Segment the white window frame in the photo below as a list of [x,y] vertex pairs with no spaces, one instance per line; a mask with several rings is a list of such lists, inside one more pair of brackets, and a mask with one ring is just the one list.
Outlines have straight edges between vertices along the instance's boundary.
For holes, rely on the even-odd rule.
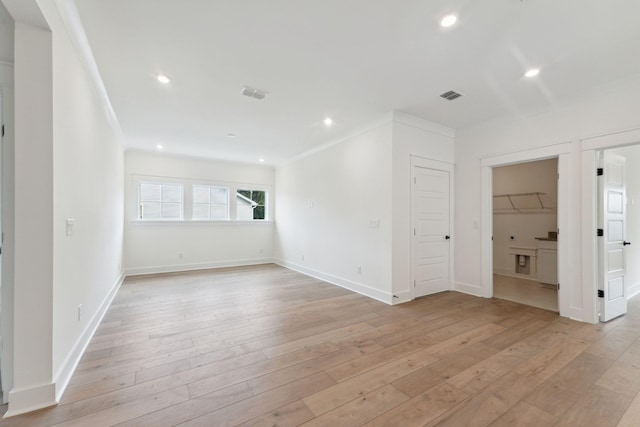
[[[174,177],[168,177],[132,174],[130,177],[131,189],[127,205],[128,218],[136,224],[159,225],[163,224],[170,225],[192,225],[205,224],[215,226],[219,226],[239,224],[273,224],[273,209],[274,191],[272,186],[252,183],[230,182],[225,181]],[[141,183],[166,184],[177,184],[182,185],[183,202],[182,207],[182,219],[178,220],[171,219],[157,220],[141,220],[139,209],[140,202],[139,187]],[[201,186],[227,188],[228,194],[228,215],[227,220],[193,220],[193,186]],[[265,191],[265,220],[237,220],[237,203],[235,199],[238,190]]]
[[237,221],[255,221],[260,222],[269,220],[269,191],[262,188],[255,188],[255,186],[248,186],[250,185],[245,186],[239,185],[235,190],[234,196],[238,197],[237,196],[239,191],[264,192],[265,194],[264,208],[265,210],[265,219],[259,219],[241,220],[237,218],[238,213],[237,210],[237,204],[238,206],[237,200],[235,200],[236,208],[236,215],[235,217]]
[[[192,221],[230,221],[230,189],[226,186],[197,183],[195,183],[190,185],[190,189],[191,201],[190,205],[192,211],[190,217]],[[226,191],[226,202],[224,205],[226,209],[225,218],[219,219],[213,219],[210,217],[207,219],[198,219],[194,218],[193,209],[195,205],[208,205],[210,210],[212,206],[219,206],[223,204],[217,203],[212,203],[211,200],[207,204],[199,203],[195,203],[193,195],[196,187],[205,188],[209,189],[210,192],[212,188],[213,189],[222,189]]]
[[[138,209],[137,216],[138,220],[145,222],[172,221],[170,222],[184,221],[184,184],[177,182],[163,182],[142,180],[138,182],[136,187],[137,189],[137,205]],[[141,190],[142,185],[161,185],[161,195],[162,193],[162,186],[179,186],[181,194],[180,201],[180,218],[162,218],[162,207],[163,203],[169,203],[174,204],[178,202],[163,202],[161,198],[160,202],[160,211],[161,217],[156,219],[149,218],[145,219],[143,217],[143,210],[141,196],[142,191]]]

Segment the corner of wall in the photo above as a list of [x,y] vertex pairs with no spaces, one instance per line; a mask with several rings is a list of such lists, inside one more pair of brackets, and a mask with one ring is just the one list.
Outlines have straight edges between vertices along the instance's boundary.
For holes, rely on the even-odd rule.
[[24,389],[12,389],[9,393],[9,406],[8,411],[4,414],[3,418],[7,418],[45,408],[57,405],[56,392],[56,386],[53,382]]

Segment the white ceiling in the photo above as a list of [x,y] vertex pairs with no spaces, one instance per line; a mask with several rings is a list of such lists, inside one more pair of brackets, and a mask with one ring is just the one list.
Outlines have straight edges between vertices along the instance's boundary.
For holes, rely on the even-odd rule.
[[[162,143],[166,152],[256,163],[262,156],[267,164],[276,164],[350,132],[393,110],[400,110],[453,128],[468,128],[495,118],[542,110],[614,81],[640,74],[640,0],[332,0],[312,1],[290,0],[75,0],[108,93],[123,130],[127,147],[150,150]],[[270,94],[263,102],[239,95],[244,84],[266,90]],[[459,15],[459,22],[449,30],[439,27],[439,20],[451,11]],[[452,88],[465,96],[454,101],[445,101],[438,95]],[[541,67],[541,74],[533,80],[522,76],[529,67]],[[170,85],[161,85],[155,78],[161,72],[172,78]],[[327,114],[336,122],[328,129],[322,122]]]

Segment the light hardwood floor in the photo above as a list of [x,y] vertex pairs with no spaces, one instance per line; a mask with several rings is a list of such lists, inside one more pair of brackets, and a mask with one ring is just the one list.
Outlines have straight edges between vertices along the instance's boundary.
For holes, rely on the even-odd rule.
[[606,324],[591,325],[560,318],[555,313],[498,299],[487,300],[453,292],[443,293],[392,307],[274,265],[128,279],[122,287],[76,371],[61,403],[53,408],[0,421],[1,426],[234,426],[467,426],[639,426],[640,413],[640,302],[631,300],[629,314]]
[[559,312],[558,305],[558,291],[542,285],[536,281],[496,274],[493,274],[493,297],[503,299],[552,311]]

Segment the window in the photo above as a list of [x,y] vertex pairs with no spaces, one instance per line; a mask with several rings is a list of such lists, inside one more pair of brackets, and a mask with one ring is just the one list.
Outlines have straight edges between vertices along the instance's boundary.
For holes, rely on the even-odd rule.
[[237,206],[237,220],[266,220],[266,209],[267,193],[266,191],[246,190],[242,190],[238,189],[236,194]]
[[139,219],[144,220],[182,220],[183,214],[183,188],[181,184],[169,183],[150,183],[144,182],[139,184]]
[[193,206],[192,220],[227,220],[229,216],[228,213],[229,209],[228,198],[228,188],[202,185],[193,185]]

